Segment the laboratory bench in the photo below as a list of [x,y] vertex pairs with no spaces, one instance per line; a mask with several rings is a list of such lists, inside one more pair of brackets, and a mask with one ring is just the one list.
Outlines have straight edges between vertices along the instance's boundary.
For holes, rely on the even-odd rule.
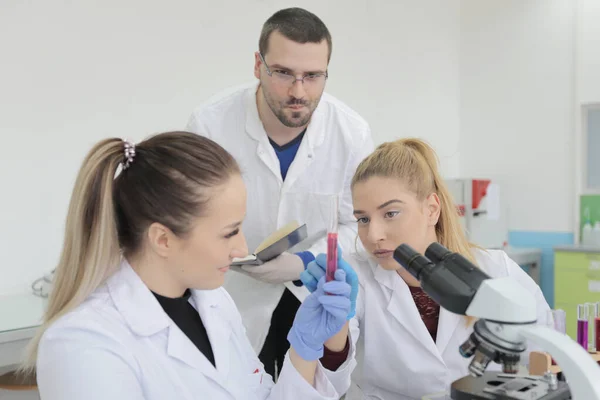
[[43,316],[47,303],[47,299],[36,296],[32,293],[0,296],[0,398],[8,400],[39,400],[34,378],[29,378],[24,382],[15,376],[14,371],[22,360],[25,353],[26,347],[35,334],[42,322]]
[[554,246],[554,285],[555,309],[563,309],[566,313],[566,323],[567,333],[574,341],[576,338],[577,304],[600,302],[600,247],[573,245]]
[[47,303],[47,299],[36,296],[31,293],[23,293],[25,294],[8,295],[0,296],[0,371],[9,366],[18,364],[22,359],[26,345],[35,334],[42,321],[45,308]]

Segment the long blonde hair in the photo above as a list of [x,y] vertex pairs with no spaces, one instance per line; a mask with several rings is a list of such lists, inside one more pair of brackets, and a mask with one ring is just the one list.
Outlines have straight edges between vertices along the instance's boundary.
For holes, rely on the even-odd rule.
[[124,140],[116,138],[103,140],[94,146],[85,158],[76,180],[67,215],[63,248],[55,273],[53,286],[42,325],[28,347],[26,358],[20,368],[20,372],[26,374],[34,371],[39,343],[45,331],[57,320],[77,307],[112,274],[119,264],[122,253],[134,253],[141,248],[145,230],[152,222],[158,222],[166,226],[178,235],[185,235],[189,230],[194,217],[201,215],[209,195],[205,189],[224,183],[232,174],[240,172],[239,167],[231,155],[210,139],[187,132],[167,132],[149,138],[135,147],[135,155],[128,167],[117,174],[119,168],[125,165]]
[[[446,185],[438,170],[438,158],[432,147],[424,141],[416,138],[405,138],[379,145],[374,152],[365,158],[358,166],[352,181],[351,186],[375,176],[399,179],[422,201],[435,192],[439,198],[441,210],[435,229],[436,236],[439,243],[453,252],[458,253],[477,265],[472,250],[480,247],[468,241],[468,240],[459,220],[458,210]],[[475,319],[466,316],[467,323],[471,323]]]
[[405,138],[379,145],[374,152],[365,158],[358,166],[352,181],[352,188],[357,183],[365,181],[369,178],[375,176],[399,179],[416,195],[418,200],[423,201],[434,192],[439,197],[441,209],[439,219],[435,227],[436,235],[439,243],[453,252],[459,253],[473,262],[475,261],[471,251],[475,245],[469,242],[460,223],[458,211],[445,182],[438,171],[438,158],[431,146],[424,141],[416,138]]

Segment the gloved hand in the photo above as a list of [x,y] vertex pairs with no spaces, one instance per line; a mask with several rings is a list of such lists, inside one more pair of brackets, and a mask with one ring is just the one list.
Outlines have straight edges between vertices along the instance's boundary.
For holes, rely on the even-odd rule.
[[252,277],[261,281],[271,283],[283,283],[300,279],[300,275],[304,270],[304,264],[301,258],[297,255],[285,252],[279,256],[259,266],[253,266],[249,265],[240,267],[242,270]]
[[[326,254],[319,254],[316,259],[308,264],[306,270],[300,274],[300,278],[307,289],[312,293],[317,289],[317,284],[326,272]],[[340,246],[338,244],[338,270],[343,270],[346,275],[346,281],[351,287],[350,299],[351,303],[351,310],[347,318],[350,319],[356,314],[356,301],[359,289],[358,276],[354,270],[342,257],[342,251]]]
[[324,342],[339,332],[347,321],[347,317],[351,307],[350,300],[351,287],[346,282],[346,273],[339,268],[335,275],[335,280],[325,283],[325,276],[320,279],[316,290],[304,300],[296,314],[293,325],[288,334],[288,341],[300,357],[308,361],[318,360],[323,356]]

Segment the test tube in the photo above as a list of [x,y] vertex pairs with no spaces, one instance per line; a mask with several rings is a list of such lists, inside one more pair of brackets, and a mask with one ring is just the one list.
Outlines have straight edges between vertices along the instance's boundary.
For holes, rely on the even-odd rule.
[[549,311],[549,318],[551,318],[552,323],[552,327],[554,330],[563,334],[566,334],[566,312],[561,309],[554,309]]
[[335,271],[337,270],[338,254],[338,250],[337,246],[338,242],[338,218],[339,202],[338,195],[333,195],[331,199],[331,205],[328,229],[327,234],[327,251],[326,274],[326,281],[328,282],[335,279]]
[[579,304],[577,307],[577,341],[587,352],[588,348],[588,308],[586,304]]
[[596,305],[595,310],[596,312],[594,320],[595,332],[595,345],[596,351],[600,351],[600,302],[597,302]]
[[[548,311],[549,327],[556,331],[566,335],[566,312],[561,309],[552,309]],[[551,359],[552,365],[557,365],[556,361],[552,358]]]
[[594,353],[599,349],[596,343],[596,339],[598,334],[597,329],[596,319],[598,318],[598,303],[586,303],[586,307],[588,307],[588,316],[590,323],[589,328],[590,330],[588,340],[588,351]]

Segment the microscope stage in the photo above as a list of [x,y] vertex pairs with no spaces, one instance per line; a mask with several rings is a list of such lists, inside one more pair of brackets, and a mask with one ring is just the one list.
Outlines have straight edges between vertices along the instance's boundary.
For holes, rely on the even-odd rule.
[[479,378],[468,376],[464,377],[452,383],[451,388],[451,399],[458,400],[567,400],[572,399],[568,385],[564,382],[558,381],[556,389],[551,389],[550,385],[544,377],[524,375],[514,375],[495,372],[486,372]]

